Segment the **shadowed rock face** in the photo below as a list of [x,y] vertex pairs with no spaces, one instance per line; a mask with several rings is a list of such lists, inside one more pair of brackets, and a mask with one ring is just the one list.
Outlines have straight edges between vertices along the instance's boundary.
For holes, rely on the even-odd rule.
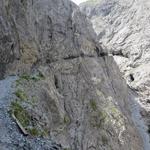
[[[134,150],[142,150],[142,142],[135,129],[131,120],[128,105],[128,92],[125,83],[120,74],[119,70],[114,61],[112,56],[108,56],[106,51],[101,48],[97,41],[97,37],[92,28],[92,26],[76,5],[67,0],[19,0],[1,0],[0,3],[0,63],[1,67],[0,76],[3,77],[10,74],[17,74],[28,73],[28,76],[20,77],[16,82],[16,90],[24,90],[23,96],[12,95],[25,110],[31,115],[33,126],[36,125],[39,129],[44,128],[53,141],[61,144],[63,148],[74,150],[125,150],[129,149]],[[44,78],[34,76],[39,71]],[[33,103],[33,98],[36,100]]]

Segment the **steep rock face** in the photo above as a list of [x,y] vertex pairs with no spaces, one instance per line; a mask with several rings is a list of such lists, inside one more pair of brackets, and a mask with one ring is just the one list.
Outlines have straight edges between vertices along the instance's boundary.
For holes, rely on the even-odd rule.
[[29,135],[48,136],[54,141],[62,145],[62,148],[74,150],[121,150],[142,150],[142,142],[133,124],[128,107],[128,93],[126,85],[112,56],[108,56],[106,51],[102,49],[98,43],[91,24],[87,20],[85,16],[81,13],[76,5],[67,0],[12,0],[1,0],[0,3],[0,66],[0,77],[2,78],[7,75],[14,74],[20,75],[16,81],[15,91],[13,95],[15,101],[11,105],[11,111]]
[[[89,1],[85,3],[81,4],[82,11],[86,13],[90,18],[92,20],[93,26],[99,37],[99,41],[103,44],[103,46],[108,48],[111,54],[113,54],[116,61],[119,65],[121,72],[123,73],[126,80],[130,87],[138,91],[140,100],[144,105],[143,107],[149,112],[150,108],[149,103],[150,94],[149,93],[150,86],[149,82],[150,78],[150,67],[149,69],[150,61],[149,38],[150,24],[149,19],[150,15],[149,12],[150,2],[145,0],[110,0],[112,1],[106,0],[97,0],[95,1]],[[143,115],[148,115],[148,113],[144,114]]]
[[[1,68],[1,77],[4,72],[11,71],[21,71],[21,72],[29,70],[33,66],[39,63],[46,64],[55,61],[59,59],[66,58],[70,56],[77,56],[82,54],[89,55],[94,55],[95,52],[90,50],[96,47],[94,43],[95,35],[91,28],[89,31],[90,26],[91,26],[89,22],[87,22],[86,17],[81,14],[77,7],[73,3],[66,1],[50,1],[46,0],[42,1],[34,1],[30,0],[26,1],[25,0],[21,1],[0,1],[1,17],[1,65],[4,65]],[[5,70],[5,66],[7,66]]]

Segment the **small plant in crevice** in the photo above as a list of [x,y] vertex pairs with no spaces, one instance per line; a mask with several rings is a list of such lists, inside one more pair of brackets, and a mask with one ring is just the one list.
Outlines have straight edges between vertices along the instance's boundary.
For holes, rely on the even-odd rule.
[[65,115],[64,118],[64,124],[68,124],[66,125],[70,124],[70,120],[69,116]]
[[94,112],[95,111],[97,110],[97,106],[96,101],[92,100],[90,102],[90,106]]

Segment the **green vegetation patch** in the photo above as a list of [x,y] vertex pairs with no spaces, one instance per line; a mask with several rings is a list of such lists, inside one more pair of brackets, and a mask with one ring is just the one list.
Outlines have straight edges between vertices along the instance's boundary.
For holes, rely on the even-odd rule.
[[90,105],[93,111],[96,111],[97,109],[97,105],[96,101],[92,100],[90,101]]
[[30,135],[35,136],[44,136],[44,137],[48,136],[48,130],[45,130],[47,129],[37,127],[37,123],[35,122],[33,122],[32,118],[29,114],[25,109],[25,108],[22,107],[20,103],[17,100],[11,103],[11,113],[14,114],[14,115],[19,122]]
[[27,127],[30,123],[31,118],[30,117],[30,116],[26,110],[16,101],[14,102],[12,102],[11,105],[11,111],[15,116],[21,124],[23,127]]
[[20,78],[21,79],[29,81],[31,80],[35,81],[35,82],[40,80],[44,80],[45,78],[43,74],[39,72],[38,74],[32,75],[23,74]]
[[23,82],[24,80],[30,82],[28,81],[32,81],[36,82],[41,80],[45,80],[45,78],[43,74],[39,72],[39,73],[32,75],[25,74],[21,75],[19,79],[17,80],[16,81],[16,86],[18,86],[22,84],[22,80]]
[[17,86],[21,85],[21,80],[19,79],[17,80],[16,81],[16,86],[19,87]]
[[27,128],[27,132],[31,135],[34,136],[38,136],[47,137],[48,135],[48,130],[39,128],[37,127],[29,127],[31,128]]
[[39,130],[37,128],[33,127],[32,128],[28,128],[27,131],[31,134],[29,135],[35,136],[39,136],[40,134]]
[[[34,119],[32,118],[35,117],[37,116],[32,116],[32,113],[29,113],[27,107],[32,111],[34,112],[35,111],[30,109],[32,108],[36,107],[36,104],[38,98],[36,97],[38,96],[30,95],[29,89],[25,87],[28,86],[30,87],[31,84],[35,85],[35,83],[33,83],[42,80],[46,79],[45,78],[42,73],[41,74],[40,72],[33,75],[24,74],[20,76],[18,80],[16,82],[16,88],[17,88],[14,94],[16,98],[16,100],[12,102],[10,107],[11,111],[10,111],[12,115],[16,118],[13,119],[16,119],[16,123],[20,124],[29,135],[36,136],[40,136],[44,137],[48,136],[48,129],[46,129],[40,124],[40,120]],[[67,122],[68,122],[67,118],[66,121]],[[23,90],[24,89],[26,90]]]
[[31,78],[31,76],[27,74],[23,74],[20,78],[21,79],[29,81]]
[[15,92],[15,94],[17,97],[18,98],[23,101],[27,100],[27,96],[24,91],[23,91],[19,89]]

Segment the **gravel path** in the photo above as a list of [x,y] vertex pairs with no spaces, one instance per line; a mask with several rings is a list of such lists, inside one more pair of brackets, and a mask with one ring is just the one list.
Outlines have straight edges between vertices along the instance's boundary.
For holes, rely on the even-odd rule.
[[0,80],[0,150],[59,150],[61,149],[59,145],[53,143],[48,139],[39,138],[35,138],[27,136],[23,136],[18,128],[18,127],[14,121],[10,116],[9,112],[9,108],[12,98],[11,98],[13,91],[13,86],[12,86],[16,79],[16,77],[9,77],[3,80]]

